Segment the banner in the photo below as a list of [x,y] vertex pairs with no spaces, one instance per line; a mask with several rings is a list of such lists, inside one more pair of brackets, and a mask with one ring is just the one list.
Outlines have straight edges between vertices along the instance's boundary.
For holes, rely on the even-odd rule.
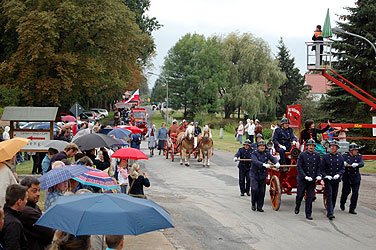
[[299,128],[300,131],[301,123],[301,105],[290,105],[292,106],[287,106],[287,119],[288,119],[290,123],[290,127],[293,128]]

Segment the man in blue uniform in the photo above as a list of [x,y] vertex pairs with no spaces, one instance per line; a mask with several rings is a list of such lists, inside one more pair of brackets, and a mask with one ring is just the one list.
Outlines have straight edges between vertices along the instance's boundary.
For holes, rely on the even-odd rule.
[[256,142],[251,144],[252,153],[253,152],[257,150],[257,145],[258,141],[263,140],[263,135],[261,134],[257,134],[256,137]]
[[298,183],[296,201],[295,214],[298,214],[302,200],[307,191],[307,195],[305,205],[305,215],[308,220],[312,220],[312,202],[314,195],[315,184],[315,180],[321,180],[320,171],[320,154],[314,151],[316,142],[312,139],[309,139],[306,144],[307,146],[307,150],[300,154],[298,158],[297,164],[298,176],[297,175]]
[[353,214],[357,214],[355,211],[357,204],[359,190],[361,179],[360,173],[358,169],[364,166],[364,162],[361,155],[358,152],[359,148],[357,144],[350,144],[349,148],[349,152],[344,154],[343,157],[346,165],[351,165],[351,167],[345,167],[345,171],[342,180],[343,180],[342,193],[340,201],[340,207],[343,212],[345,209],[345,205],[348,195],[352,192],[350,200],[350,204],[349,213]]
[[256,209],[260,212],[264,212],[263,207],[265,194],[267,173],[267,169],[270,168],[269,159],[279,169],[280,165],[277,160],[277,159],[273,157],[270,153],[266,151],[266,143],[263,139],[257,142],[258,149],[252,153],[252,164],[250,173],[251,183],[251,191],[252,195],[251,200],[252,205],[251,208],[254,212]]
[[277,152],[279,152],[280,156],[280,163],[282,164],[286,164],[286,157],[285,152],[289,152],[291,149],[293,145],[295,145],[297,140],[293,133],[293,129],[289,127],[289,121],[286,117],[281,120],[281,127],[277,128],[274,133],[273,138],[273,140],[274,146]]
[[[240,196],[244,196],[245,192],[249,197],[250,195],[250,178],[249,173],[251,165],[250,161],[239,161],[238,167],[239,169],[239,178]],[[234,161],[237,162],[239,158],[240,159],[248,159],[250,160],[251,158],[252,151],[250,147],[251,143],[249,139],[244,142],[244,147],[240,148],[234,157]]]
[[343,156],[336,151],[339,149],[339,145],[338,141],[334,140],[330,142],[330,153],[324,154],[322,159],[320,169],[321,167],[321,173],[324,179],[325,185],[325,190],[327,209],[327,217],[331,220],[335,218],[334,213],[334,209],[338,192],[338,186],[345,169]]

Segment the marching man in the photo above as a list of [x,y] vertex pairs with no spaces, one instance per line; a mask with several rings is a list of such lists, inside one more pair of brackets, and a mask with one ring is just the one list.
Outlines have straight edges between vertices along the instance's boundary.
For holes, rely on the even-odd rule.
[[314,195],[315,184],[315,180],[321,180],[320,171],[320,154],[314,151],[316,142],[312,139],[309,139],[306,144],[307,146],[307,150],[300,154],[298,158],[297,164],[298,176],[298,183],[296,201],[295,214],[298,214],[302,200],[307,191],[307,195],[305,205],[305,215],[308,220],[312,220],[312,202]]
[[[249,173],[251,166],[251,161],[239,161],[238,167],[239,169],[239,178],[240,196],[244,196],[245,192],[249,197],[250,195],[250,178]],[[244,143],[244,147],[240,148],[234,157],[234,161],[237,162],[239,158],[240,159],[251,159],[252,150],[250,146],[251,144],[250,140],[246,140]]]
[[275,149],[280,155],[280,159],[281,164],[286,164],[286,157],[285,152],[289,152],[291,149],[294,144],[295,146],[297,140],[293,133],[293,129],[289,127],[289,120],[286,118],[282,118],[281,123],[281,127],[277,128],[274,133],[273,136],[273,141]]
[[257,144],[257,150],[252,153],[252,161],[250,174],[251,184],[251,191],[252,195],[251,200],[252,205],[251,208],[254,212],[256,209],[260,212],[264,212],[263,207],[265,194],[267,173],[267,169],[272,166],[268,163],[269,159],[277,168],[281,167],[276,158],[273,157],[270,153],[266,151],[266,142],[263,140],[259,140]]
[[349,148],[349,152],[344,154],[343,157],[345,162],[345,166],[347,165],[351,165],[351,167],[345,167],[345,171],[343,175],[343,179],[342,193],[340,201],[340,207],[343,212],[345,209],[345,205],[348,195],[352,192],[351,196],[350,201],[349,213],[353,214],[357,214],[355,211],[357,204],[359,190],[361,179],[360,173],[359,172],[359,168],[364,167],[364,162],[362,158],[362,155],[358,154],[359,148],[357,144],[350,144]]
[[339,145],[338,141],[334,140],[330,142],[330,153],[324,154],[321,163],[321,172],[324,179],[325,185],[325,191],[327,207],[327,217],[331,220],[335,218],[334,213],[334,209],[337,197],[339,183],[343,174],[345,170],[344,160],[342,154],[338,153]]

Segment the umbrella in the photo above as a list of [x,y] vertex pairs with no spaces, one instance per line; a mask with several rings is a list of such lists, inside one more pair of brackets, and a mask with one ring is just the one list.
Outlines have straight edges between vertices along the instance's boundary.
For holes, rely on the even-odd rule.
[[15,154],[21,150],[24,146],[28,144],[29,140],[29,139],[24,138],[20,137],[16,137],[14,138],[0,142],[0,162],[1,162],[12,159]]
[[41,187],[41,190],[45,190],[55,185],[73,178],[73,177],[77,176],[86,172],[89,172],[91,169],[86,166],[82,165],[71,165],[69,166],[52,169],[44,175],[39,178],[40,183]]
[[114,127],[114,129],[123,128],[129,130],[134,134],[141,133],[143,132],[143,130],[137,127],[133,126],[116,126],[118,127]]
[[91,167],[91,171],[84,173],[73,178],[75,180],[85,185],[95,186],[101,188],[108,189],[106,190],[115,189],[119,189],[119,188],[116,182],[109,175],[102,171]]
[[112,128],[101,128],[98,132],[99,133],[104,134],[108,135],[107,134],[113,130]]
[[56,201],[39,219],[35,224],[38,225],[56,229],[75,235],[137,235],[161,229],[174,227],[172,221],[170,214],[163,208],[154,202],[150,200],[134,198],[124,194],[108,193],[97,194],[93,193],[59,197]]
[[77,138],[82,136],[87,135],[93,132],[91,130],[90,128],[85,128],[87,129],[80,129],[77,133],[72,139],[72,141],[76,140]]
[[327,13],[324,24],[322,33],[322,37],[327,38],[332,37],[332,31],[330,19],[329,9],[328,8]]
[[113,158],[126,159],[132,159],[136,160],[143,159],[148,159],[148,158],[141,150],[133,148],[123,148],[118,150],[110,156]]
[[59,140],[48,140],[50,141],[46,141],[43,143],[45,147],[49,148],[53,148],[59,151],[60,153],[60,151],[64,151],[65,148],[69,143],[65,141]]
[[111,136],[109,135],[114,135],[115,137],[119,139],[125,137],[129,137],[129,136],[132,132],[130,130],[122,128],[116,128],[118,129],[113,129],[112,131],[107,134],[107,135]]
[[73,122],[71,121],[76,121],[76,118],[70,115],[67,115],[61,118],[63,121]]
[[85,135],[79,137],[73,141],[80,149],[82,151],[84,150],[88,150],[99,147],[110,147],[113,145],[118,143],[118,141],[107,135],[102,134],[98,133],[93,133]]

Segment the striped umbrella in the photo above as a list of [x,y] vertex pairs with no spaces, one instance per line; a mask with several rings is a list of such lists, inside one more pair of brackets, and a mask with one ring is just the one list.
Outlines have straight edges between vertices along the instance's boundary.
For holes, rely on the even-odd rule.
[[106,189],[107,190],[115,189],[119,189],[118,185],[117,185],[116,181],[103,171],[93,168],[89,168],[92,170],[88,172],[86,172],[73,178],[71,178],[85,185],[88,185]]

